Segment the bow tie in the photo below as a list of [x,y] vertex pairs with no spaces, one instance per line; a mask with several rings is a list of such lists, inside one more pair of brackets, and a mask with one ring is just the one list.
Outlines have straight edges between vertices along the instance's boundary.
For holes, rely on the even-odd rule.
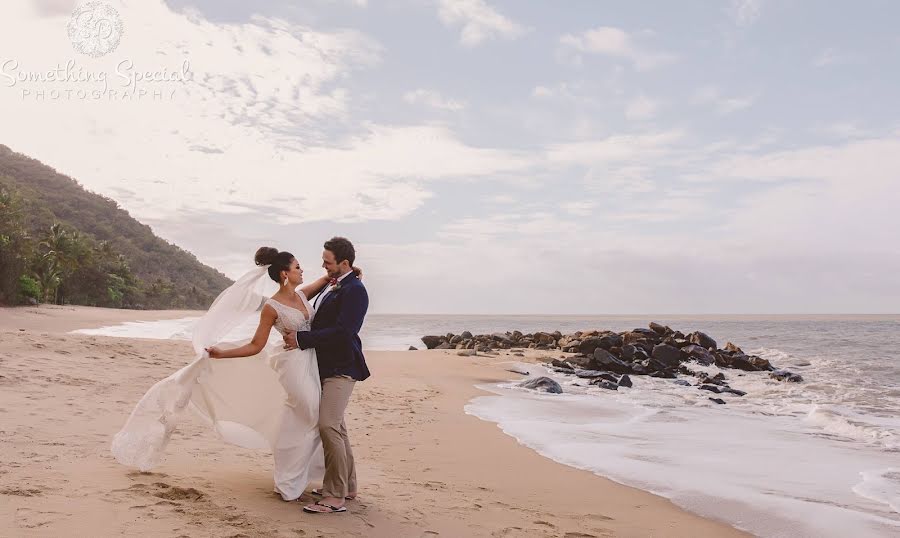
[[338,279],[336,278],[331,278],[329,281],[329,286],[333,286],[337,285],[338,281]]

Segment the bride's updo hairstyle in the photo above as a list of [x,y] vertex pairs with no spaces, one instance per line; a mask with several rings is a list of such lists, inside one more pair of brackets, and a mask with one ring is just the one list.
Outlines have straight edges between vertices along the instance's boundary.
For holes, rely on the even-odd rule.
[[255,261],[256,265],[261,266],[269,265],[268,274],[274,282],[281,284],[280,273],[283,271],[289,271],[291,263],[294,257],[291,253],[284,251],[279,251],[275,248],[269,247],[260,247],[255,254]]

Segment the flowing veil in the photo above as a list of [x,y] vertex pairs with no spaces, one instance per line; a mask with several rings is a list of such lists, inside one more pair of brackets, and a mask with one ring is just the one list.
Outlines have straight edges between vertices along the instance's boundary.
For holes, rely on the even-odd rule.
[[220,294],[193,329],[193,348],[198,356],[187,366],[155,384],[141,399],[120,431],[113,438],[111,450],[116,460],[125,465],[148,471],[160,463],[169,439],[188,408],[196,412],[211,425],[223,440],[247,448],[274,448],[284,403],[284,391],[269,363],[272,353],[266,349],[255,356],[238,360],[212,360],[204,349],[213,345],[228,348],[238,344],[221,342],[229,332],[258,312],[266,299],[277,286],[269,277],[266,266],[251,270]]

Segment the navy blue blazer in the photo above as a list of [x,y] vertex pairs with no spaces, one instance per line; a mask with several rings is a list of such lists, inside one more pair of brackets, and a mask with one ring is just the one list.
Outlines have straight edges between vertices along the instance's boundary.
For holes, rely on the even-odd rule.
[[358,381],[364,380],[370,376],[362,350],[361,341],[358,334],[362,326],[368,306],[368,297],[366,289],[360,280],[351,274],[340,281],[338,289],[330,291],[316,307],[316,313],[310,330],[297,332],[298,345],[301,349],[316,348],[320,379],[343,375],[347,375]]

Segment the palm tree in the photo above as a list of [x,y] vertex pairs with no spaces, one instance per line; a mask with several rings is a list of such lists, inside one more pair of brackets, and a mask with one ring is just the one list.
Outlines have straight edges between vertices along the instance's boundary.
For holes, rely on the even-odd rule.
[[89,252],[86,242],[80,232],[76,230],[69,232],[59,223],[54,223],[50,228],[47,235],[40,245],[44,252],[42,259],[44,278],[48,279],[47,283],[52,285],[52,288],[44,288],[48,292],[53,291],[53,301],[59,303],[64,302],[66,295],[66,285],[70,277],[78,268],[80,263],[84,261]]
[[40,264],[36,273],[44,294],[44,302],[56,302],[58,288],[61,282],[61,276],[55,256],[52,251],[42,255]]

